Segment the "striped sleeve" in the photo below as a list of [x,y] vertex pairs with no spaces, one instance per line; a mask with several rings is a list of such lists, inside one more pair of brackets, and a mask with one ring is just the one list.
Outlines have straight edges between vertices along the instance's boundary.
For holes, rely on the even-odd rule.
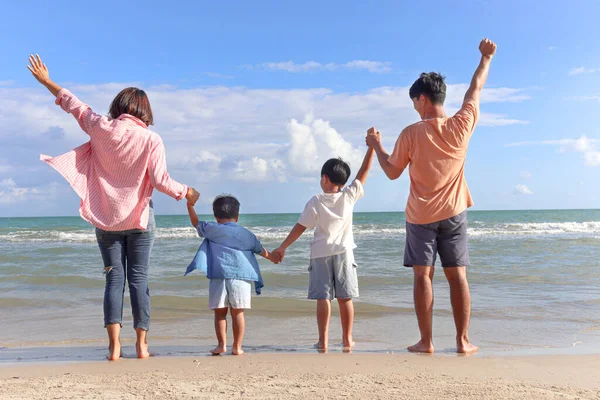
[[92,135],[94,129],[104,117],[93,112],[91,108],[80,100],[68,90],[63,88],[58,92],[55,102],[58,105],[66,112],[73,115],[81,127],[88,135]]
[[188,188],[186,185],[182,184],[171,178],[167,171],[165,150],[163,142],[159,137],[151,152],[148,167],[148,173],[152,186],[159,191],[177,200],[181,200],[185,198]]

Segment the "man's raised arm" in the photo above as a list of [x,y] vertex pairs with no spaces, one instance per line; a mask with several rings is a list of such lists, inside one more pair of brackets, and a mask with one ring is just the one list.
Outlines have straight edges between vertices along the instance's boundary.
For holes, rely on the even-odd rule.
[[486,38],[482,40],[479,46],[479,49],[481,53],[481,60],[473,76],[470,86],[465,95],[464,103],[473,102],[477,105],[479,105],[480,97],[480,93],[484,86],[488,76],[491,60],[495,53],[497,47],[495,43]]

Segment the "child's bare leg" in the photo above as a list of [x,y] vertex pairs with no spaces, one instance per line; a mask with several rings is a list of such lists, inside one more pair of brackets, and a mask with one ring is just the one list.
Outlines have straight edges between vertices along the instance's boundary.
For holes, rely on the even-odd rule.
[[218,308],[214,310],[214,323],[216,336],[218,341],[218,345],[210,352],[214,355],[218,355],[226,352],[226,342],[227,320],[227,316],[228,308]]
[[341,320],[342,330],[342,342],[344,348],[352,348],[354,344],[352,332],[354,316],[354,309],[352,299],[338,299]]
[[317,320],[318,326],[319,340],[316,347],[320,350],[327,350],[328,344],[328,330],[330,318],[331,310],[331,301],[328,299],[317,299]]
[[119,339],[121,326],[117,323],[118,324],[110,324],[106,326],[107,331],[109,339],[109,353],[107,357],[109,361],[113,361],[118,360],[121,356],[121,350],[120,337]]
[[239,309],[231,308],[233,331],[234,340],[232,350],[232,354],[236,355],[240,355],[244,353],[242,349],[242,344],[243,338],[245,331],[245,326],[244,309]]

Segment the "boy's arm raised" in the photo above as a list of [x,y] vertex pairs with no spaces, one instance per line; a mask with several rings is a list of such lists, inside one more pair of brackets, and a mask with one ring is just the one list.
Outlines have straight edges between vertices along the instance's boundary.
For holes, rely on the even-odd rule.
[[195,227],[193,228],[197,228],[199,220],[194,208],[194,205],[188,202],[187,204],[187,208],[191,224]]
[[292,244],[304,233],[307,228],[301,224],[297,223],[290,232],[286,238],[281,245],[277,249],[273,250],[274,254],[278,255],[280,261],[284,259],[286,249]]
[[360,181],[363,187],[365,183],[372,164],[374,153],[374,152],[373,148],[369,147],[365,155],[362,165],[357,174],[356,179]]

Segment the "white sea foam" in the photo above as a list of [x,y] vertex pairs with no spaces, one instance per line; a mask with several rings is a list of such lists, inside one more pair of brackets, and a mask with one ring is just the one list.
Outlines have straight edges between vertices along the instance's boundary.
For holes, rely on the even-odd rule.
[[[507,223],[486,224],[479,221],[473,221],[469,230],[469,235],[474,238],[481,237],[501,237],[506,238],[531,237],[566,237],[600,239],[600,221],[574,222]],[[91,243],[97,240],[93,229],[65,231],[55,230],[18,230],[10,232],[0,233],[0,241],[11,242],[53,242],[76,243]],[[354,234],[357,239],[366,238],[403,238],[405,234],[405,226],[377,225],[368,224],[354,226]],[[191,227],[171,227],[167,228],[158,228],[156,234],[157,240],[195,239],[197,235],[195,230]],[[292,226],[275,227],[261,226],[249,227],[261,240],[274,241],[284,240]],[[305,233],[305,237],[309,237],[311,233]]]

